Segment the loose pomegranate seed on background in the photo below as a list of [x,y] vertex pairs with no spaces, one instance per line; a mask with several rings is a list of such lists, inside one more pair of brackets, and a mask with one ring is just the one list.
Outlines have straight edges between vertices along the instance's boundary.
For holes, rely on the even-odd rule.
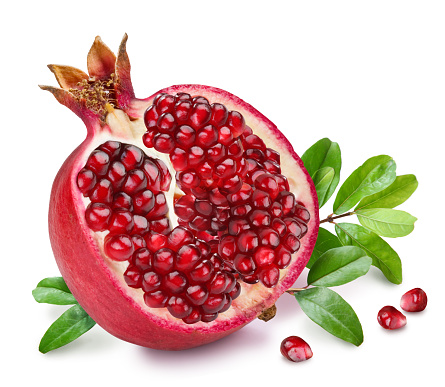
[[294,362],[299,362],[304,361],[309,359],[314,355],[310,347],[304,340],[297,336],[289,336],[281,342],[280,349],[282,355],[287,359]]
[[402,309],[408,312],[418,312],[422,311],[426,308],[427,304],[427,295],[422,289],[418,288],[414,288],[404,294],[401,298],[400,305]]
[[406,317],[398,310],[392,306],[384,306],[378,313],[377,319],[379,324],[384,328],[389,330],[393,330],[401,328],[406,325]]

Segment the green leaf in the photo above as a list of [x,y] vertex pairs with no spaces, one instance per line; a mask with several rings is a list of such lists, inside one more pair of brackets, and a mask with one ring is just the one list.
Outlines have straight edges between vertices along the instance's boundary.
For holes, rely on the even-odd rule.
[[363,249],[372,260],[372,264],[379,269],[389,281],[395,284],[399,284],[402,283],[402,264],[399,256],[391,247],[388,243],[372,231],[368,230],[362,226],[350,223],[338,223],[335,227],[338,237],[342,244],[346,246],[357,246]]
[[366,197],[360,201],[355,210],[361,209],[378,208],[393,208],[405,202],[414,192],[418,186],[418,181],[413,174],[407,175],[397,176],[394,182],[384,190],[373,195]]
[[318,198],[319,204],[320,208],[327,200],[326,198],[330,187],[335,176],[335,172],[333,168],[329,167],[325,167],[316,171],[312,179],[314,183]]
[[337,194],[334,204],[334,214],[341,214],[349,210],[357,204],[362,199],[367,196],[374,194],[383,190],[393,183],[396,177],[396,165],[394,161],[391,157],[385,155],[381,155],[370,158],[366,161],[349,176],[340,188]]
[[42,303],[46,303],[60,305],[65,305],[76,304],[77,302],[73,295],[71,293],[62,277],[51,277],[43,280],[39,282],[36,288],[32,292],[33,296],[37,302]]
[[358,346],[363,342],[363,333],[361,324],[356,314],[350,305],[337,293],[327,288],[321,287],[316,287],[307,289],[295,293],[295,297],[304,313],[312,320],[334,336]]
[[331,183],[324,196],[322,201],[319,200],[319,207],[321,208],[333,194],[340,180],[341,160],[341,152],[338,143],[332,141],[327,138],[323,138],[310,147],[302,156],[302,160],[308,172],[312,179],[318,170],[328,167],[333,168],[335,173]]
[[65,345],[73,341],[92,328],[95,324],[94,320],[85,312],[79,304],[73,306],[62,314],[48,329],[41,340],[39,348],[40,352],[45,353]]
[[356,211],[356,214],[360,223],[365,227],[381,236],[394,238],[397,237],[402,237],[408,235],[414,230],[414,223],[418,219],[404,211],[382,208],[384,209],[365,209]]
[[372,262],[371,258],[367,256],[365,251],[358,247],[354,246],[342,246],[327,251],[316,261],[309,272],[307,280],[309,285],[330,287],[342,285],[352,281],[364,275],[368,272]]
[[306,266],[306,267],[311,268],[315,261],[324,253],[332,248],[341,247],[342,245],[339,239],[332,233],[325,229],[320,227],[318,233],[318,235],[315,246],[310,259]]

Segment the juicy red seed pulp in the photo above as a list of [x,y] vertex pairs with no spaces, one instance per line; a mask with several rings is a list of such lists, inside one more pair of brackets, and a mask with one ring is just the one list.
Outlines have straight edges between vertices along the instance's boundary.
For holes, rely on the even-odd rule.
[[406,317],[398,310],[392,306],[384,306],[378,313],[377,319],[379,324],[385,329],[392,330],[401,328],[406,325]]
[[[231,301],[240,294],[233,275],[223,270],[218,257],[212,259],[212,250],[209,244],[197,239],[191,231],[179,226],[172,230],[167,216],[168,208],[164,192],[169,188],[171,177],[166,166],[159,160],[146,156],[142,150],[134,146],[114,141],[108,141],[92,152],[88,159],[84,168],[77,174],[77,185],[83,195],[91,200],[85,211],[85,221],[92,231],[107,231],[104,241],[104,250],[108,257],[117,261],[128,261],[128,266],[124,274],[124,278],[128,286],[142,289],[145,303],[152,308],[166,308],[172,316],[183,319],[185,323],[210,322],[230,307]],[[197,201],[195,209],[198,213],[209,214],[213,205],[204,201]],[[172,122],[168,116],[162,123],[164,132],[170,130],[167,124]]]
[[299,362],[310,359],[314,355],[310,347],[304,340],[297,336],[290,336],[283,340],[280,347],[280,350],[283,356],[289,360],[295,362]]

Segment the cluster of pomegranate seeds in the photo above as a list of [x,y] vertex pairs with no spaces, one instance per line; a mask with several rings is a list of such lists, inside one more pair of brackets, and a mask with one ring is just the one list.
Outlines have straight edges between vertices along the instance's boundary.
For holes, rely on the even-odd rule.
[[267,287],[275,287],[279,280],[281,270],[290,264],[292,254],[299,250],[301,239],[308,230],[309,212],[289,190],[287,178],[281,174],[280,154],[269,147],[245,124],[243,116],[238,112],[229,110],[222,104],[209,102],[206,98],[182,93],[171,95],[162,93],[155,98],[152,105],[146,110],[144,118],[147,131],[143,137],[144,144],[168,155],[176,172],[176,183],[185,194],[175,202],[175,212],[181,225],[207,241],[215,242],[218,247],[218,253],[227,268],[238,274],[245,282],[253,284],[259,281]]
[[141,149],[135,146],[114,141],[108,141],[101,145],[90,154],[85,166],[77,175],[77,185],[82,194],[90,200],[85,212],[86,222],[90,229],[97,232],[108,231],[104,240],[104,251],[111,259],[129,262],[124,278],[128,286],[142,289],[144,293],[144,301],[149,307],[158,308],[166,307],[173,316],[191,324],[199,321],[210,322],[230,307],[232,300],[239,296],[241,288],[234,275],[223,268],[223,262],[206,242],[197,239],[192,232],[180,226],[171,230],[168,215],[168,208],[164,192],[168,190],[171,182],[170,172],[162,161],[148,157]]

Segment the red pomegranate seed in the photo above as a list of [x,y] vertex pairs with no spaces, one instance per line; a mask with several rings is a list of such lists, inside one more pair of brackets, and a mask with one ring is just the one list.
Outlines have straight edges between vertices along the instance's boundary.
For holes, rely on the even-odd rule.
[[229,284],[229,280],[227,276],[223,272],[219,272],[215,274],[215,275],[208,285],[209,292],[212,294],[218,294],[222,293],[227,290],[226,289],[227,285]]
[[130,264],[124,273],[124,279],[128,286],[135,288],[140,288],[142,283],[142,276],[141,271],[137,267]]
[[85,218],[88,225],[93,231],[105,231],[108,227],[111,217],[112,213],[111,209],[108,205],[101,203],[90,203],[87,208],[85,212]]
[[277,232],[270,228],[262,228],[258,233],[258,234],[260,245],[267,246],[275,248],[279,246],[280,242],[280,238]]
[[112,183],[113,187],[115,190],[120,189],[120,188],[124,182],[125,178],[127,172],[124,165],[119,161],[114,161],[110,166],[110,168],[109,168],[106,176],[108,180]]
[[251,275],[255,272],[256,266],[251,256],[250,255],[242,254],[237,254],[235,257],[234,261],[234,265],[236,269],[240,274],[245,275]]
[[155,198],[153,194],[153,192],[148,189],[134,195],[133,199],[134,209],[134,213],[140,215],[146,215],[154,208],[155,204]]
[[95,186],[91,192],[89,196],[89,197],[92,202],[111,203],[113,199],[113,189],[110,181],[106,179],[101,179]]
[[188,165],[192,168],[197,166],[203,162],[205,158],[205,153],[203,149],[201,147],[197,146],[192,146],[192,147],[188,149]]
[[133,145],[126,145],[124,148],[122,153],[120,157],[120,160],[125,167],[127,171],[140,167],[144,159],[144,155],[142,150],[139,148]]
[[208,148],[216,144],[218,140],[218,132],[214,125],[209,124],[204,127],[198,131],[196,139],[196,144],[201,147],[206,148]]
[[193,234],[188,230],[186,228],[182,227],[179,226],[172,230],[168,237],[168,241],[167,241],[169,248],[175,251],[177,251],[184,245],[192,243],[195,239]]
[[180,296],[174,296],[170,297],[167,304],[167,308],[170,313],[175,317],[179,319],[182,319],[186,317],[191,313],[192,309],[191,307],[185,298]]
[[198,284],[199,285],[194,285],[187,288],[186,292],[186,296],[189,301],[194,305],[198,306],[201,305],[207,300],[209,293],[206,287]]
[[107,235],[104,242],[104,249],[106,253],[111,259],[119,261],[124,261],[129,259],[132,255],[134,251],[134,247],[132,241],[130,237],[126,235]]
[[153,257],[153,253],[149,250],[146,248],[141,248],[137,250],[136,251],[133,256],[133,261],[134,265],[138,267],[141,271],[146,271],[152,268]]
[[170,154],[170,159],[175,170],[178,171],[183,171],[189,168],[188,160],[188,153],[184,150],[180,148],[174,148],[172,152]]
[[254,250],[259,244],[259,242],[257,234],[252,230],[247,230],[240,232],[237,238],[237,246],[239,251],[243,253],[250,252]]
[[161,249],[167,246],[167,241],[168,237],[165,235],[159,233],[153,232],[155,233],[150,233],[146,235],[144,239],[145,239],[147,246],[148,250],[149,248],[151,252],[156,252]]
[[173,96],[166,94],[162,94],[154,103],[156,106],[156,110],[160,115],[173,109],[175,103],[175,99]]
[[173,133],[176,127],[176,123],[175,119],[172,114],[168,113],[164,113],[158,118],[157,125],[157,126],[160,132],[170,134],[168,133]]
[[161,285],[161,276],[157,273],[153,271],[147,271],[143,276],[142,283],[141,285],[143,290],[148,293],[159,289]]
[[130,195],[134,195],[138,192],[147,188],[147,180],[146,176],[142,170],[136,169],[128,172],[123,184],[122,191]]
[[144,294],[144,300],[147,306],[154,308],[161,308],[167,306],[168,296],[165,292],[161,290],[158,290],[153,292]]
[[122,144],[120,142],[116,141],[106,141],[106,142],[102,144],[97,148],[107,153],[110,157],[110,158],[114,158],[117,157],[120,152],[122,148]]
[[211,105],[212,109],[212,112],[210,122],[213,125],[217,127],[221,126],[225,124],[228,117],[228,112],[225,106],[221,104],[217,103],[215,103]]
[[253,258],[255,262],[258,267],[265,267],[270,265],[275,261],[276,255],[275,257],[275,252],[272,248],[263,246],[262,246],[255,250],[255,251],[253,255]]
[[153,141],[153,145],[156,150],[162,153],[169,153],[174,149],[175,145],[175,143],[171,135],[163,133],[159,133],[154,136]]
[[201,321],[201,314],[198,308],[192,308],[192,310],[190,314],[186,317],[182,319],[185,323],[189,324],[193,324],[197,322]]
[[235,111],[230,111],[228,115],[227,123],[226,124],[231,130],[233,134],[233,137],[237,137],[241,135],[244,131],[245,127],[245,122],[244,118],[239,112]]
[[92,171],[99,176],[104,176],[107,172],[110,160],[110,156],[105,152],[101,150],[94,150],[90,155],[86,163],[86,167]]
[[192,270],[195,265],[200,261],[201,257],[201,253],[199,249],[194,245],[184,245],[178,250],[175,263],[175,267],[179,270],[185,272]]
[[406,325],[406,317],[402,313],[392,306],[384,306],[378,313],[377,319],[380,325],[385,329],[392,330],[401,328]]
[[140,235],[133,234],[132,236],[131,234],[131,238],[134,248],[135,252],[136,251],[139,249],[146,248],[146,243],[143,237]]
[[192,106],[192,102],[188,100],[179,100],[175,105],[174,110],[174,114],[178,122],[179,121],[185,121],[189,118]]
[[168,212],[168,206],[164,193],[160,192],[162,193],[158,193],[155,197],[155,204],[151,210],[146,214],[147,219],[153,219],[165,216]]
[[223,126],[218,129],[218,142],[226,146],[230,145],[233,141],[233,134],[230,128],[226,126]]
[[154,105],[151,105],[146,111],[144,115],[144,119],[145,125],[148,129],[151,128],[156,127],[157,121],[157,120],[159,116]]
[[287,359],[294,362],[299,362],[310,359],[313,355],[312,351],[308,344],[302,339],[296,336],[290,336],[283,340],[280,346],[280,350],[283,356]]
[[283,246],[279,246],[275,251],[276,256],[276,260],[275,262],[278,268],[283,269],[287,267],[290,263],[292,258],[291,252]]
[[174,136],[177,145],[185,149],[187,149],[194,145],[195,143],[196,132],[193,128],[187,125],[181,125],[177,130]]
[[202,309],[205,314],[210,314],[219,312],[224,305],[225,301],[225,299],[224,295],[220,294],[210,294],[206,300],[201,306]]
[[171,250],[167,248],[162,248],[154,253],[152,266],[155,271],[161,275],[165,275],[170,272],[173,268],[174,264],[175,253]]
[[206,158],[209,162],[216,163],[220,161],[226,156],[227,152],[226,148],[223,144],[219,143],[207,149],[207,153]]
[[280,272],[277,266],[276,266],[272,264],[262,269],[259,276],[259,280],[260,280],[262,284],[269,288],[273,288],[274,287],[278,284],[280,276]]
[[179,294],[183,292],[186,288],[187,286],[187,280],[185,276],[181,273],[177,271],[173,271],[164,276],[162,281],[162,285],[165,290],[171,294]]
[[209,103],[204,103],[198,102],[193,105],[189,120],[191,124],[192,128],[199,129],[204,126],[208,123],[211,117],[212,112]]
[[197,283],[203,283],[207,282],[211,279],[214,272],[213,264],[208,260],[202,260],[189,274],[191,279]]
[[422,311],[426,308],[427,304],[427,295],[422,289],[418,288],[414,288],[404,294],[401,299],[400,305],[402,309],[408,312],[418,312]]
[[78,173],[77,180],[77,186],[84,196],[88,196],[90,191],[92,190],[96,183],[97,179],[96,180],[96,175],[91,170],[84,168]]

